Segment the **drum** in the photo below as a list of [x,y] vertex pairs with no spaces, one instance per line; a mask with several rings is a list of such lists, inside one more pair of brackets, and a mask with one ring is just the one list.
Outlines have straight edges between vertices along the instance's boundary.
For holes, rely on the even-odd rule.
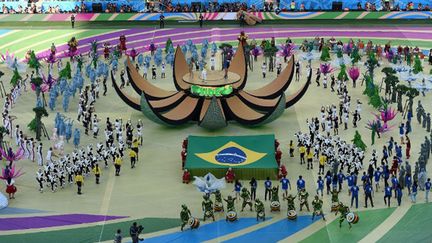
[[212,213],[211,211],[206,211],[205,214],[207,217],[211,217]]
[[346,220],[350,223],[355,224],[359,221],[359,217],[358,214],[351,212],[346,215]]
[[237,219],[237,213],[234,211],[229,211],[228,213],[227,211],[226,218],[227,220],[231,222],[236,221]]
[[259,212],[258,215],[259,218],[264,218],[264,212]]
[[304,204],[305,203],[305,199],[300,199],[300,204]]
[[314,213],[316,217],[317,216],[321,215],[321,211],[320,210],[316,210]]
[[288,219],[291,220],[295,220],[297,218],[297,214],[295,210],[289,210],[287,216],[288,214]]
[[222,202],[215,202],[214,206],[214,210],[215,212],[219,212],[223,211],[223,206]]
[[280,211],[280,203],[277,201],[272,201],[270,204],[271,209],[272,213],[274,211]]
[[190,217],[188,221],[188,225],[189,225],[191,229],[197,229],[199,227],[200,223],[198,218]]
[[331,212],[335,212],[338,211],[339,206],[338,203],[333,203],[331,207]]

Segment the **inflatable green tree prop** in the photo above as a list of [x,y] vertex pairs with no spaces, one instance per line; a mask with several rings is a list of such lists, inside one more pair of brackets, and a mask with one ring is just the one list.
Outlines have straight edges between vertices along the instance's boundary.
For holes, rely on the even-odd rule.
[[325,62],[330,60],[331,59],[330,57],[329,48],[326,44],[322,49],[322,51],[321,55],[320,60]]
[[367,147],[365,143],[362,140],[360,133],[356,130],[355,133],[354,138],[351,140],[355,146],[363,151],[365,151]]
[[168,38],[166,42],[165,49],[165,53],[168,53],[170,48],[171,48],[172,44],[172,42],[171,38]]
[[417,74],[423,71],[423,68],[421,64],[421,61],[418,55],[417,54],[414,60],[413,73],[416,74]]
[[31,68],[35,69],[36,73],[37,76],[39,73],[38,71],[41,65],[40,65],[39,61],[36,56],[34,52],[35,51],[31,51],[30,56],[28,63],[28,66]]
[[71,73],[71,67],[69,62],[68,61],[66,65],[59,73],[59,79],[63,78],[67,79],[71,79],[72,78]]
[[19,81],[23,79],[22,78],[18,72],[17,68],[16,67],[13,73],[13,75],[10,82],[11,83],[13,87],[17,86]]
[[339,73],[338,75],[338,79],[341,80],[348,80],[348,76],[346,72],[346,66],[347,65],[343,64],[339,67],[341,68]]

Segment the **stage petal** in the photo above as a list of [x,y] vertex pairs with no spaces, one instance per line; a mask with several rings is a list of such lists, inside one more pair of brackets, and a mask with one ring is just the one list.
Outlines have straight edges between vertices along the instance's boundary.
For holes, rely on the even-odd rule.
[[233,88],[239,90],[243,89],[246,84],[247,78],[247,70],[245,56],[244,52],[244,48],[241,42],[239,42],[239,45],[236,52],[233,57],[232,61],[229,66],[228,71],[231,72],[238,74],[240,77],[240,81],[234,84],[233,83]]
[[287,65],[280,75],[274,80],[268,84],[256,90],[250,91],[245,91],[249,94],[260,98],[268,99],[272,99],[278,97],[280,97],[283,92],[287,89],[291,82],[293,78],[294,74],[294,56],[292,56]]
[[174,83],[178,91],[179,90],[186,90],[190,88],[190,84],[184,82],[183,77],[185,75],[189,72],[189,68],[184,54],[181,49],[180,46],[177,46],[174,59],[173,70],[173,77]]
[[115,90],[121,99],[127,104],[134,109],[140,111],[140,103],[139,98],[137,98],[131,97],[126,94],[124,94],[117,84],[114,77],[113,72],[111,72],[111,75],[113,86]]
[[135,91],[141,96],[141,92],[144,92],[149,99],[164,99],[173,95],[177,93],[176,91],[168,91],[155,86],[148,81],[138,73],[138,72],[131,62],[129,56],[127,59],[127,71],[128,77]]
[[296,103],[301,99],[308,89],[309,86],[311,82],[312,74],[312,69],[310,69],[308,79],[301,89],[299,90],[295,93],[289,96],[288,97],[285,106],[285,108],[289,108],[290,107]]

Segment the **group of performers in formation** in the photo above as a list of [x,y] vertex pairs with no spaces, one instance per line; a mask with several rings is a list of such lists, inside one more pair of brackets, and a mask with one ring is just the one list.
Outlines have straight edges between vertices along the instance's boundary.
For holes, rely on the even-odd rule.
[[[107,169],[111,163],[115,168],[115,175],[119,176],[124,157],[129,156],[132,170],[135,167],[138,160],[139,147],[142,142],[142,124],[139,120],[135,128],[130,119],[124,125],[122,119],[117,119],[112,123],[108,117],[106,121],[105,138],[105,143],[99,141],[95,147],[91,144],[87,145],[86,149],[82,148],[75,148],[72,153],[61,156],[55,156],[52,152],[52,148],[49,149],[45,160],[42,159],[38,164],[41,166],[36,174],[36,179],[38,183],[40,192],[43,192],[45,185],[54,192],[59,188],[64,188],[68,183],[72,184],[79,181],[78,186],[78,194],[82,194],[81,190],[84,177],[90,176],[93,172],[96,184],[100,184],[100,178],[102,174],[102,168],[98,165],[102,162]],[[124,133],[125,130],[126,141],[123,137]]]
[[[391,137],[382,150],[382,157],[379,157],[376,149],[371,149],[370,159],[365,161],[365,151],[350,142],[345,141],[339,137],[339,126],[343,125],[345,131],[349,129],[350,116],[352,116],[352,127],[356,129],[361,119],[362,103],[358,98],[352,110],[351,97],[348,92],[348,78],[331,76],[331,83],[327,83],[328,73],[324,73],[324,79],[320,68],[317,68],[316,79],[317,86],[329,87],[332,93],[337,94],[339,101],[339,108],[334,104],[322,106],[320,118],[316,117],[307,120],[308,133],[299,132],[295,134],[297,138],[297,145],[291,140],[289,147],[289,155],[293,158],[297,147],[301,164],[307,164],[307,170],[313,170],[318,161],[318,179],[316,183],[317,190],[312,203],[313,210],[312,219],[321,215],[324,221],[323,204],[324,189],[331,198],[331,211],[340,215],[339,225],[342,226],[343,221],[347,220],[350,227],[359,221],[358,215],[350,211],[350,206],[339,201],[339,194],[343,189],[343,184],[347,181],[348,193],[351,199],[351,208],[358,208],[360,185],[364,192],[364,207],[374,206],[373,198],[375,193],[381,190],[384,194],[384,202],[389,208],[393,195],[400,207],[404,188],[408,191],[411,202],[415,203],[418,190],[425,190],[425,201],[428,202],[428,196],[431,189],[431,181],[427,179],[426,168],[427,161],[432,150],[431,142],[432,138],[425,137],[425,141],[421,146],[421,153],[412,170],[410,161],[411,140],[408,135],[412,130],[411,119],[414,114],[411,98],[405,108],[408,112],[407,120],[402,122],[399,128],[399,133],[401,140],[400,144]],[[336,51],[340,50],[349,55],[362,55],[373,51],[380,61],[385,57],[391,62],[401,64],[404,60],[409,67],[414,61],[414,57],[423,56],[418,47],[413,48],[397,46],[396,51],[391,49],[390,43],[386,44],[384,48],[369,41],[366,47],[360,39],[356,45],[352,39],[346,45],[332,38],[326,42],[320,38],[310,41],[305,40],[301,47],[305,52],[315,50],[321,51],[326,48]],[[243,199],[241,211],[247,206],[252,211],[254,204],[258,219],[265,219],[264,206],[262,201],[254,196],[256,192],[256,181],[253,177],[250,182],[251,187],[250,192],[235,179],[235,171],[230,167],[225,176],[226,182],[234,182],[235,197],[230,196],[222,200],[219,191],[215,192],[215,203],[211,202],[210,195],[205,195],[203,203],[204,221],[209,214],[214,220],[214,212],[219,212],[223,210],[223,201],[227,203],[227,220],[237,219],[234,204],[235,200],[239,198]],[[278,175],[284,192],[283,199],[287,200],[288,218],[293,220],[296,216],[294,204],[296,197],[299,201],[300,211],[305,207],[309,212],[308,193],[305,187],[305,182],[301,175],[297,181],[297,195],[288,194],[289,181],[286,177],[286,167],[280,164],[281,152],[277,149],[276,154],[280,170]],[[276,206],[279,206],[278,187],[272,186],[269,178],[264,182],[265,190],[265,200],[269,194],[271,211],[279,211]],[[429,134],[430,130],[430,114],[425,112],[419,100],[417,111],[417,121]],[[183,182],[189,182],[190,172],[184,169]],[[183,166],[187,153],[187,146],[183,146],[182,155]],[[239,37],[240,41],[247,42],[243,32]],[[264,62],[262,71],[264,79],[267,68]],[[188,217],[181,217],[185,225],[190,216],[190,212]],[[429,55],[429,64],[432,64],[432,49]],[[286,44],[293,44],[288,37]],[[355,80],[351,86],[356,88]],[[254,39],[251,44],[257,43]],[[357,183],[360,178],[362,183]],[[384,186],[379,185],[384,181]],[[374,143],[374,135],[371,142]]]
[[[215,213],[226,212],[226,221],[236,221],[238,218],[235,203],[238,198],[235,196],[228,195],[227,198],[223,198],[219,190],[214,191],[214,203],[209,194],[204,195],[202,203],[203,217],[203,222],[207,219],[211,219],[215,222]],[[339,226],[342,227],[342,224],[346,219],[351,229],[352,224],[356,224],[359,220],[358,214],[351,212],[349,207],[338,200],[338,192],[335,188],[332,195],[332,202],[334,203],[332,207],[332,212],[340,215]],[[287,201],[287,218],[290,220],[296,220],[297,216],[295,200],[298,196],[300,211],[302,211],[304,206],[310,212],[308,199],[309,195],[304,188],[298,190],[297,196],[283,194],[283,199]],[[258,198],[254,198],[252,202],[251,194],[247,188],[242,188],[240,195],[242,199],[241,211],[244,211],[245,208],[249,207],[250,211],[255,211],[257,221],[266,219],[265,208],[264,203]],[[182,232],[187,224],[191,229],[195,229],[199,227],[199,220],[191,215],[190,211],[186,205],[182,205],[182,209],[180,213],[180,218],[182,222],[181,230]],[[324,221],[326,221],[323,210],[323,200],[322,201],[317,194],[312,201],[312,221],[318,216],[321,216]],[[280,208],[278,192],[279,187],[272,187],[272,193],[270,211],[273,212],[279,212]],[[224,201],[226,204],[226,210],[225,212]]]

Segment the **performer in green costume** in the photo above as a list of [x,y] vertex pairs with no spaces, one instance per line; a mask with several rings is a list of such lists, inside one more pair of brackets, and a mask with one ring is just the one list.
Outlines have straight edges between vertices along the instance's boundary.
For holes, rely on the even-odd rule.
[[300,206],[300,210],[301,212],[304,205],[306,207],[308,211],[310,211],[308,201],[308,195],[309,197],[308,191],[307,193],[305,189],[302,189],[299,193]]
[[325,218],[322,209],[323,201],[316,195],[314,200],[312,201],[312,205],[314,210],[312,216],[312,220],[313,220],[315,216],[321,215],[323,220],[325,221]]
[[283,199],[288,201],[287,202],[288,211],[293,210],[295,210],[295,205],[294,201],[296,197],[297,196],[292,196],[290,193],[286,198],[284,195]]
[[[339,226],[342,227],[342,223],[346,218],[347,215],[350,211],[349,207],[344,205],[341,201],[339,204],[338,211],[337,210],[335,214],[336,216],[339,212],[340,213]],[[348,223],[350,228],[352,227],[351,223],[349,221]]]
[[233,198],[230,194],[227,198],[228,199],[224,199],[224,200],[227,204],[227,209],[228,213],[230,211],[235,211],[233,212],[237,211],[235,209],[235,200],[238,198],[236,197]]
[[246,187],[242,188],[242,192],[241,192],[240,196],[243,200],[242,207],[241,211],[244,211],[244,209],[248,204],[250,208],[250,211],[252,211],[252,205],[250,192],[249,192]]
[[332,194],[331,192],[332,198],[331,196],[332,203],[337,203],[339,202],[338,195],[339,193],[337,189],[333,189]]
[[207,195],[205,195],[203,196],[204,200],[202,203],[202,208],[204,212],[203,221],[207,220],[205,219],[211,217],[215,222],[215,219],[213,211],[213,203]]
[[279,203],[279,198],[278,194],[279,186],[276,187],[275,185],[271,190],[271,201],[278,201]]
[[180,218],[182,222],[181,229],[182,232],[184,227],[188,222],[188,221],[191,216],[190,210],[188,209],[186,205],[183,204],[182,206],[182,210],[180,214]]
[[223,204],[222,196],[219,190],[217,190],[214,192],[215,196],[215,204],[220,204],[222,208],[222,211],[224,211]]
[[261,200],[257,198],[255,201],[255,208],[257,215],[257,222],[259,219],[263,219],[264,222],[265,218],[264,204],[260,201]]

